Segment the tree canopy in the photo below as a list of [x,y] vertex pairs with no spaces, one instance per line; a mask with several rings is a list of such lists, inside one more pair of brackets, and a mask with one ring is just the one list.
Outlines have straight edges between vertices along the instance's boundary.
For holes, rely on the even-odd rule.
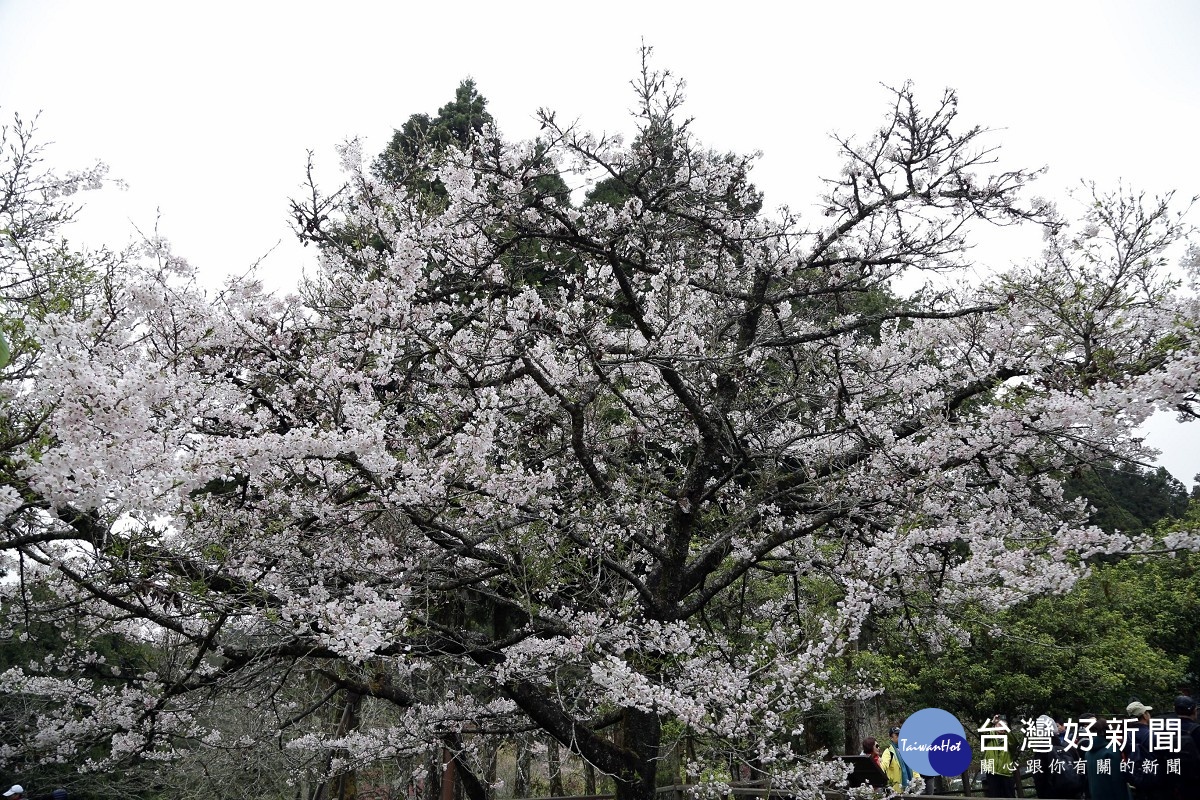
[[383,180],[399,184],[405,183],[413,168],[432,153],[443,152],[452,146],[465,147],[482,134],[485,126],[494,124],[494,119],[486,110],[486,99],[480,95],[473,80],[465,78],[456,90],[455,99],[441,107],[435,118],[423,113],[413,114],[394,134],[388,145],[375,161],[372,168],[375,174]]
[[[865,628],[884,620],[911,647],[949,648],[964,632],[956,608],[1002,609],[1034,593],[1068,590],[1093,557],[1130,550],[1138,541],[1096,527],[1065,481],[1089,466],[1145,458],[1133,429],[1156,408],[1194,408],[1196,306],[1164,275],[1166,253],[1186,232],[1166,200],[1099,193],[1076,226],[1024,192],[1037,171],[997,169],[987,130],[961,127],[952,91],[924,106],[909,85],[890,90],[883,123],[863,139],[839,138],[843,163],[814,218],[767,211],[749,179],[753,159],[706,149],[681,114],[682,84],[646,66],[637,82],[639,134],[629,144],[542,116],[544,139],[510,143],[493,127],[472,84],[434,120],[411,119],[374,169],[348,144],[349,192],[295,205],[303,232],[322,246],[319,272],[295,298],[266,294],[250,275],[210,296],[161,244],[123,267],[106,301],[28,321],[40,354],[35,376],[11,386],[9,400],[44,410],[33,438],[11,445],[2,547],[21,578],[3,588],[10,602],[51,627],[157,645],[160,655],[113,687],[88,678],[98,655],[85,647],[0,673],[0,687],[38,705],[38,734],[25,739],[25,757],[74,758],[98,743],[100,767],[214,741],[214,703],[250,703],[263,723],[226,747],[287,740],[289,752],[326,754],[325,772],[448,749],[473,798],[484,796],[482,749],[490,738],[538,729],[613,778],[620,800],[652,797],[666,750],[689,738],[688,775],[712,779],[711,765],[744,764],[803,797],[838,778],[840,768],[804,746],[804,712],[833,695],[869,692],[870,676],[840,669]],[[968,230],[986,223],[1045,225],[1048,246],[1041,260],[974,281]],[[578,208],[546,181],[577,187],[600,177],[621,189]]]

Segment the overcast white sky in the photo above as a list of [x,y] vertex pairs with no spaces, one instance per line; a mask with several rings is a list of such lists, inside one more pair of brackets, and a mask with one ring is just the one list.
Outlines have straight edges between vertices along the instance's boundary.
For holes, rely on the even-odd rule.
[[[867,132],[883,112],[887,97],[880,85],[912,80],[931,103],[947,85],[958,89],[964,118],[993,127],[1008,164],[1051,167],[1038,192],[1056,197],[1085,178],[1113,188],[1119,180],[1152,193],[1200,194],[1200,47],[1200,2],[1177,0],[1130,2],[923,2],[912,0],[804,3],[530,2],[227,2],[0,0],[0,115],[37,113],[54,162],[66,168],[103,159],[131,189],[88,197],[86,236],[121,243],[132,237],[132,224],[150,230],[160,209],[160,232],[208,276],[240,272],[280,242],[265,264],[272,284],[288,287],[313,258],[291,240],[286,200],[300,189],[308,149],[333,173],[335,144],[356,135],[375,153],[412,112],[436,112],[464,76],[473,76],[504,133],[516,139],[535,135],[534,110],[543,105],[597,129],[628,130],[629,88],[642,40],[656,48],[656,62],[685,78],[697,135],[718,149],[765,152],[754,178],[769,201],[803,211],[816,201],[819,175],[831,172],[829,131]],[[1200,427],[1179,428],[1165,418],[1152,425],[1150,441],[1166,451],[1162,462],[1186,484],[1200,469]],[[994,259],[1036,254],[1036,234]]]

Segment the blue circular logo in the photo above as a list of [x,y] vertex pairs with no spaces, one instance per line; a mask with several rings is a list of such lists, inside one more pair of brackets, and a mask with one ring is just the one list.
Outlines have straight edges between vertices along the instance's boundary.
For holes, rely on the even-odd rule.
[[898,746],[902,759],[916,772],[926,775],[936,774],[946,777],[958,776],[967,771],[972,759],[972,752],[962,725],[952,714],[941,709],[929,708],[919,711],[908,717],[901,727]]

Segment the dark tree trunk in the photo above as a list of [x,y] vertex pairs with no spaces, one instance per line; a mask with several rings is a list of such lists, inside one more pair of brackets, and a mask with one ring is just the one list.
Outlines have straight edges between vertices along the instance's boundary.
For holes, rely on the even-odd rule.
[[627,709],[620,729],[622,744],[634,757],[630,766],[615,776],[616,800],[655,800],[657,769],[661,737],[661,721],[656,714],[634,709]]
[[464,759],[462,753],[462,742],[460,736],[454,735],[444,738],[441,756],[441,768],[442,766],[440,800],[487,800],[485,786]]
[[661,722],[656,714],[630,709],[623,713],[621,722],[613,732],[613,742],[609,740],[598,731],[569,715],[539,687],[527,681],[506,684],[503,691],[536,723],[559,742],[575,749],[596,768],[613,777],[617,800],[654,800],[657,764],[660,757]]
[[442,777],[441,751],[429,753],[426,759],[426,776],[424,796],[424,800],[439,800],[441,791]]
[[562,777],[559,744],[553,737],[547,737],[547,768],[549,780],[549,794],[554,797],[561,797],[565,795]]
[[[359,711],[362,700],[362,695],[355,692],[347,692],[344,697],[344,702],[336,733],[338,738],[343,738],[359,727]],[[335,777],[330,783],[329,794],[330,800],[357,800],[357,783],[355,770],[351,768]],[[345,755],[344,751],[340,751],[338,755]]]
[[596,772],[595,767],[588,761],[584,760],[584,767],[585,795],[597,795]]
[[518,740],[518,747],[515,767],[514,798],[526,798],[530,797],[531,781],[531,769],[532,763],[530,743],[528,737],[522,735]]
[[[863,740],[867,737],[868,723],[867,719],[868,707],[866,701],[853,698],[844,700],[843,707],[844,737],[844,754],[855,755],[862,751]],[[849,643],[845,657],[846,674],[853,674],[855,661],[860,647],[859,640]]]
[[499,754],[499,745],[490,739],[484,750],[485,766],[485,795],[488,800],[495,800],[495,788],[498,776]]
[[464,797],[468,800],[487,800],[487,789],[471,769],[463,760],[460,755],[456,755],[453,761],[458,788],[456,792],[456,798]]
[[865,701],[858,699],[846,699],[843,704],[844,726],[844,752],[849,755],[855,755],[862,751],[863,742],[867,736],[869,727],[867,718],[868,706]]

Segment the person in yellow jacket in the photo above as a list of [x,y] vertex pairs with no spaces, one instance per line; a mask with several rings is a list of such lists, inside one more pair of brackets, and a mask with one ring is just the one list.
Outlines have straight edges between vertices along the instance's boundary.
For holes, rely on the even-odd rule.
[[902,792],[917,774],[904,761],[899,750],[899,727],[892,727],[889,731],[890,744],[886,748],[880,761],[880,766],[887,777],[892,790],[896,792]]

